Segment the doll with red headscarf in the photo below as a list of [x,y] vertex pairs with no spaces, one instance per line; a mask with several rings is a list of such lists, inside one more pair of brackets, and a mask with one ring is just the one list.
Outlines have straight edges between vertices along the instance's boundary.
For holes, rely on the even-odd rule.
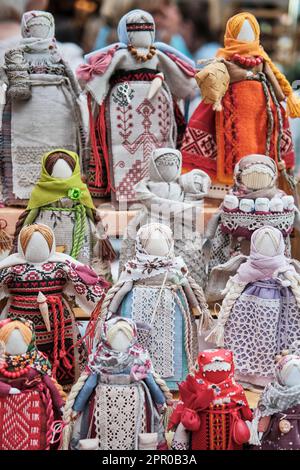
[[[223,192],[227,185],[232,185],[234,166],[244,155],[261,154],[269,156],[275,160],[279,169],[292,185],[295,183],[287,171],[294,167],[294,153],[287,115],[293,118],[300,117],[300,101],[293,93],[292,86],[271,60],[260,44],[260,30],[258,22],[252,14],[245,12],[231,17],[227,23],[224,40],[224,47],[217,52],[217,57],[209,60],[207,64],[196,76],[203,100],[192,116],[185,134],[182,148],[183,166],[186,170],[201,169],[209,174],[218,193],[212,191],[211,196],[220,197],[220,188]],[[281,104],[287,99],[286,111]]]
[[245,421],[252,421],[252,414],[242,387],[234,381],[234,372],[233,355],[231,351],[224,349],[212,349],[200,352],[194,372],[188,375],[185,381],[179,385],[180,397],[180,402],[174,410],[169,422],[169,429],[176,429],[171,447],[175,450],[237,450],[242,449],[243,444],[247,443],[251,435]]

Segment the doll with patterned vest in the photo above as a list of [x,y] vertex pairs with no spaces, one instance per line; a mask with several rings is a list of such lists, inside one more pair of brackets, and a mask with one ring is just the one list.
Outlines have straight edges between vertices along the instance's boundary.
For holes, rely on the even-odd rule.
[[12,50],[8,50],[5,55],[5,62],[1,76],[7,86],[6,103],[3,113],[1,140],[1,163],[4,197],[5,204],[25,206],[33,187],[40,175],[42,155],[49,150],[57,148],[64,148],[78,153],[81,157],[85,138],[79,100],[80,88],[69,66],[62,57],[54,38],[55,30],[54,18],[50,13],[42,11],[29,11],[23,14],[21,28],[22,38],[18,47]]
[[60,420],[65,399],[65,394],[52,375],[51,366],[46,356],[37,349],[35,333],[33,323],[23,318],[13,318],[0,321],[0,422],[0,450],[48,450],[56,447],[52,443],[54,422]]
[[252,421],[252,414],[242,387],[234,379],[234,364],[232,352],[225,349],[211,349],[200,352],[194,371],[187,376],[186,380],[179,385],[180,400],[172,414],[169,423],[169,429],[175,429],[172,445],[172,449],[177,450],[241,450],[244,444],[248,442],[250,434],[246,421]]
[[[216,269],[215,283],[220,287],[224,287],[224,297],[217,323],[209,336],[210,341],[214,341],[219,346],[223,345],[234,352],[235,361],[236,377],[248,387],[262,387],[269,383],[274,377],[274,356],[283,350],[291,348],[293,344],[300,340],[299,324],[300,318],[300,277],[299,261],[288,259],[284,254],[285,247],[282,233],[278,229],[266,226],[259,229],[252,234],[250,253],[248,257],[241,255],[216,268],[212,272],[212,278]],[[237,270],[235,275],[229,279],[225,288],[227,268],[231,263]]]
[[[184,170],[201,169],[209,174],[213,182],[211,197],[220,197],[226,186],[232,184],[234,167],[243,156],[253,154],[267,155],[276,161],[278,169],[294,188],[294,180],[288,173],[294,168],[295,158],[288,116],[295,118],[300,117],[300,101],[293,93],[293,89],[285,77],[271,60],[260,44],[260,28],[256,19],[251,13],[243,12],[231,17],[227,22],[224,40],[224,48],[219,49],[216,58],[209,60],[207,65],[195,76],[201,91],[203,100],[193,114],[189,122],[182,145]],[[287,112],[282,104],[287,99]]]
[[202,253],[203,238],[200,228],[203,217],[203,200],[210,186],[210,178],[202,170],[197,170],[181,175],[182,161],[182,155],[178,150],[169,148],[161,148],[153,151],[149,166],[149,177],[136,185],[135,190],[138,201],[143,205],[141,211],[129,223],[121,248],[120,264],[121,269],[127,261],[134,256],[135,240],[138,229],[145,224],[155,222],[170,226],[173,233],[175,254],[183,258],[188,268],[190,274],[199,285],[203,286],[206,279],[206,270],[204,257]]
[[251,428],[252,428],[250,443],[256,445],[256,449],[263,450],[300,450],[300,356],[285,350],[276,357],[275,376],[274,381],[268,384],[262,393],[257,406]]
[[172,397],[165,383],[154,371],[147,352],[138,342],[137,335],[137,326],[130,320],[119,317],[115,317],[102,324],[101,337],[94,353],[90,355],[86,370],[72,388],[65,407],[64,420],[66,425],[63,432],[63,449],[95,449],[106,450],[167,449],[162,420],[166,407],[166,403],[170,403]]
[[[148,327],[147,331],[139,330],[139,341],[148,349],[155,371],[164,379],[171,390],[176,390],[179,383],[191,369],[198,352],[198,334],[203,329],[208,328],[211,322],[211,317],[202,290],[189,274],[183,259],[175,256],[172,232],[168,226],[156,223],[151,223],[140,228],[137,234],[135,256],[126,263],[116,285],[108,292],[104,302],[101,314],[103,319],[116,314],[131,319],[136,322],[145,323]],[[196,318],[200,318],[199,330],[197,334]]]
[[35,224],[24,227],[20,232],[18,242],[18,252],[7,257],[0,264],[0,299],[7,299],[6,305],[1,315],[2,318],[20,316],[32,321],[35,325],[38,348],[48,356],[53,368],[53,374],[63,386],[70,386],[79,375],[80,368],[85,358],[85,352],[70,304],[71,299],[87,313],[91,313],[96,305],[103,300],[108,283],[101,278],[89,267],[80,263],[73,258],[65,254],[56,252],[56,247],[54,233],[50,228],[42,224]]
[[185,127],[185,122],[178,101],[193,95],[196,84],[194,77],[194,62],[167,44],[155,42],[155,25],[153,17],[144,10],[133,10],[123,16],[119,23],[118,30],[119,42],[87,55],[85,64],[79,67],[77,75],[84,87],[87,94],[90,114],[90,127],[92,154],[89,164],[88,177],[89,187],[93,196],[99,196],[111,191],[117,201],[133,202],[136,198],[133,185],[149,175],[149,159],[153,149],[164,147],[175,148],[180,145]]
[[[205,246],[205,252],[209,252],[208,272],[210,273],[214,267],[225,263],[238,254],[249,255],[250,247],[250,238],[254,231],[265,225],[273,226],[281,231],[285,242],[285,254],[290,257],[291,251],[290,234],[294,227],[299,227],[299,212],[295,205],[293,196],[288,195],[277,187],[278,174],[275,161],[266,156],[254,154],[243,157],[235,166],[234,175],[234,184],[230,192],[225,197],[219,209],[209,222],[206,232],[207,240]],[[206,293],[209,301],[219,300],[219,292],[212,280],[208,285]]]
[[76,259],[80,262],[91,266],[102,276],[110,280],[111,276],[110,262],[116,257],[110,242],[105,235],[105,231],[100,218],[97,214],[87,186],[81,179],[79,158],[76,153],[63,149],[56,149],[45,154],[42,160],[42,169],[40,178],[33,190],[26,210],[20,217],[16,227],[14,249],[17,250],[17,238],[22,227],[34,223],[42,223],[51,227],[55,235],[57,247],[61,247],[62,251]]

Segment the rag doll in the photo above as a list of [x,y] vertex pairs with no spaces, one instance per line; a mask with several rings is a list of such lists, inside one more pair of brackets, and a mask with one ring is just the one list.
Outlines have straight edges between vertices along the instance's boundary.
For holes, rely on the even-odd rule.
[[[287,116],[295,118],[300,116],[300,103],[288,81],[271,60],[260,44],[260,30],[258,22],[252,14],[245,12],[231,17],[227,23],[224,41],[224,47],[218,50],[216,58],[209,61],[208,65],[195,76],[200,87],[203,100],[193,114],[189,122],[184,138],[182,148],[184,169],[188,170],[200,168],[208,173],[213,181],[213,186],[218,192],[211,191],[210,197],[220,197],[226,186],[232,184],[234,166],[244,155],[257,154],[267,155],[275,160],[279,170],[294,188],[294,179],[287,173],[294,167],[295,159],[291,133]],[[281,105],[287,97],[287,112]]]
[[63,386],[70,386],[78,376],[81,365],[85,357],[85,348],[81,342],[79,333],[69,300],[74,298],[77,305],[81,307],[86,313],[90,313],[98,303],[102,301],[105,291],[109,284],[97,275],[91,268],[82,264],[65,254],[57,253],[54,234],[50,228],[42,224],[35,224],[24,227],[20,232],[18,242],[18,252],[9,256],[0,263],[0,299],[8,299],[1,316],[10,318],[19,315],[34,323],[36,331],[37,345],[40,351],[47,354],[53,368],[53,375]]
[[47,450],[55,448],[54,441],[54,426],[56,421],[61,420],[63,406],[65,399],[65,394],[52,375],[51,366],[46,356],[37,349],[34,327],[32,322],[23,318],[13,318],[0,321],[0,347],[1,351],[0,366],[0,450]]
[[[249,257],[241,256],[234,258],[224,265],[216,268],[212,271],[213,282],[221,290],[222,280],[225,284],[228,269],[232,272],[228,267],[231,263],[237,270],[236,275],[230,278],[223,293],[225,296],[219,314],[217,323],[209,336],[210,341],[214,341],[219,346],[223,345],[234,352],[235,362],[236,378],[251,387],[263,387],[274,378],[274,358],[281,350],[289,348],[300,339],[299,325],[300,317],[300,288],[299,263],[286,257],[284,253],[285,247],[282,233],[278,229],[266,226],[259,229],[252,234],[250,253]],[[216,270],[216,277],[214,282],[214,270]]]
[[155,25],[153,17],[147,12],[140,10],[133,10],[126,14],[120,21],[118,28],[119,42],[90,54],[86,58],[86,64],[79,67],[77,75],[87,94],[90,116],[90,129],[92,154],[88,167],[88,182],[92,195],[97,197],[111,191],[116,201],[132,202],[136,199],[134,185],[149,174],[149,161],[153,149],[163,147],[176,147],[180,145],[185,127],[185,122],[178,101],[189,97],[194,91],[196,84],[194,77],[194,63],[184,55],[166,44],[155,41]]
[[155,371],[164,379],[171,390],[177,389],[178,384],[186,375],[191,368],[197,355],[197,330],[195,318],[200,316],[200,323],[204,329],[210,324],[210,316],[202,290],[188,274],[187,267],[181,258],[174,255],[174,244],[170,228],[164,224],[153,223],[141,227],[137,234],[135,256],[125,264],[118,282],[107,294],[102,310],[102,318],[104,319],[116,314],[129,318],[136,322],[144,322],[151,331],[139,329],[139,341],[148,349]]
[[148,354],[138,342],[136,324],[130,320],[119,317],[115,317],[102,324],[101,337],[95,351],[90,357],[86,369],[72,389],[66,404],[64,416],[65,427],[63,433],[63,449],[81,449],[126,450],[167,449],[162,421],[163,415],[166,410],[166,403],[173,399],[163,379],[154,373]]
[[41,169],[41,158],[44,153],[54,148],[63,148],[77,152],[81,158],[84,142],[84,136],[79,97],[81,89],[67,63],[62,58],[54,37],[55,31],[54,17],[49,13],[41,11],[29,11],[23,14],[22,23],[22,38],[18,48],[7,51],[1,77],[7,86],[6,99],[3,115],[1,137],[1,165],[4,195],[4,200],[7,205],[25,205],[35,184],[39,177]]
[[[277,172],[276,163],[270,157],[255,154],[244,157],[236,164],[234,172],[234,185],[230,192],[225,197],[218,211],[209,222],[206,232],[207,241],[205,243],[204,251],[209,253],[208,273],[215,266],[225,263],[233,257],[239,254],[249,255],[251,234],[257,229],[266,225],[273,226],[282,232],[285,243],[285,254],[290,258],[291,252],[290,234],[294,226],[298,226],[298,211],[295,206],[293,197],[278,189],[277,184]],[[208,284],[207,296],[209,301],[217,300],[215,286]]]
[[179,402],[170,418],[169,429],[175,430],[171,449],[178,450],[241,450],[243,446],[250,439],[250,433],[245,421],[252,421],[252,414],[242,387],[235,380],[233,355],[231,351],[224,349],[209,349],[199,353],[198,360],[194,370],[179,386],[180,397]]
[[70,255],[82,263],[93,266],[96,271],[110,280],[111,276],[110,263],[114,258],[114,251],[109,241],[105,236],[105,231],[101,220],[97,214],[87,186],[81,179],[79,158],[76,153],[63,149],[57,149],[44,155],[42,161],[42,169],[40,178],[33,190],[26,210],[19,218],[15,235],[15,251],[17,247],[17,239],[20,229],[24,226],[34,223],[42,223],[51,227],[54,232],[57,247],[61,247],[64,253]]
[[277,357],[277,363],[275,367],[275,377],[273,382],[268,384],[262,393],[258,405],[252,424],[254,428],[250,443],[257,445],[256,449],[265,450],[300,450],[300,427],[299,423],[300,417],[300,355],[292,354],[287,350]]
[[200,170],[193,171],[181,176],[182,157],[180,151],[170,148],[155,149],[150,160],[149,177],[135,185],[136,198],[144,206],[140,213],[130,221],[121,249],[120,264],[121,269],[127,260],[134,256],[135,242],[136,233],[139,228],[147,223],[154,222],[162,223],[169,226],[172,230],[174,239],[174,248],[176,256],[182,256],[187,266],[190,274],[199,285],[203,285],[206,277],[205,268],[205,262],[202,252],[202,241],[201,225],[204,217],[203,200],[210,186],[210,177]]

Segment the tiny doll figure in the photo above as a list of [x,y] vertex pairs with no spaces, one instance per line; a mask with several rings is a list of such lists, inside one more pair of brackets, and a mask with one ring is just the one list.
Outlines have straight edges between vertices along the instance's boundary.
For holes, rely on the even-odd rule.
[[52,229],[39,223],[24,227],[20,232],[18,242],[18,252],[9,256],[0,263],[0,286],[1,298],[7,298],[7,303],[2,313],[2,318],[20,315],[35,324],[38,348],[48,356],[53,368],[53,374],[63,386],[71,385],[79,375],[79,370],[84,360],[85,350],[80,341],[80,336],[70,304],[70,298],[74,298],[76,303],[87,313],[91,313],[96,305],[104,299],[105,289],[110,285],[101,278],[90,268],[80,263],[67,255],[56,252],[55,238]]
[[204,298],[203,291],[189,275],[186,265],[181,258],[174,255],[174,244],[171,230],[168,226],[156,223],[151,223],[140,228],[137,234],[135,256],[126,263],[117,283],[108,293],[101,314],[104,319],[116,314],[148,325],[150,331],[147,336],[143,331],[143,345],[148,349],[155,371],[164,379],[171,390],[176,390],[179,382],[183,379],[192,367],[198,351],[196,317],[200,317],[199,334],[202,326],[205,330],[211,322],[210,314]]
[[42,169],[40,178],[33,190],[26,210],[20,217],[16,227],[14,247],[17,251],[17,238],[22,227],[34,223],[42,223],[49,226],[54,232],[57,246],[65,253],[85,264],[90,265],[102,276],[110,280],[111,276],[110,262],[116,257],[110,242],[105,235],[105,231],[100,218],[97,214],[87,186],[82,180],[80,172],[79,158],[76,153],[63,149],[56,149],[45,154],[42,160]]
[[13,318],[0,321],[0,345],[1,349],[0,368],[0,450],[47,450],[55,448],[52,442],[53,433],[52,428],[55,421],[60,420],[65,399],[65,394],[52,375],[51,366],[46,356],[37,349],[34,327],[32,322],[23,318]]
[[120,21],[118,28],[119,42],[92,53],[86,57],[87,63],[78,68],[78,78],[83,85],[87,94],[90,114],[90,127],[92,154],[88,167],[88,184],[92,195],[98,197],[110,191],[116,201],[132,202],[136,199],[134,185],[149,175],[149,159],[154,148],[181,146],[185,123],[178,101],[193,95],[196,84],[194,77],[195,71],[193,61],[165,43],[155,42],[155,25],[153,17],[147,12],[140,10],[133,10],[126,14]]
[[[234,167],[243,156],[253,154],[268,155],[276,161],[279,169],[293,187],[294,181],[287,173],[294,168],[295,158],[288,116],[295,118],[300,116],[300,103],[288,81],[271,60],[260,44],[260,29],[257,20],[251,13],[243,12],[231,17],[227,23],[224,41],[224,48],[219,49],[216,58],[209,61],[208,65],[196,75],[203,99],[189,121],[182,145],[183,165],[186,170],[201,169],[209,174],[213,182],[213,189],[220,189],[232,184]],[[287,113],[281,104],[287,98]],[[212,191],[211,196],[220,197]]]
[[252,414],[242,387],[235,381],[233,356],[231,351],[224,349],[209,349],[199,353],[195,370],[187,376],[186,380],[179,385],[180,400],[169,421],[169,429],[175,430],[172,446],[173,450],[241,450],[244,444],[248,442],[250,435],[249,429],[245,421],[252,421]]
[[62,57],[54,39],[55,29],[54,18],[50,13],[42,11],[29,11],[23,14],[22,23],[22,38],[18,48],[7,51],[5,55],[5,62],[1,76],[7,86],[6,103],[3,113],[0,150],[4,201],[8,205],[18,205],[25,206],[32,190],[40,175],[42,155],[49,150],[57,148],[63,148],[76,152],[82,157],[85,139],[79,99],[80,88],[70,68]]
[[172,397],[164,381],[154,372],[148,354],[137,342],[137,326],[130,320],[118,317],[114,317],[103,324],[100,341],[94,353],[90,357],[86,370],[72,389],[65,408],[64,420],[67,425],[63,432],[63,449],[81,449],[126,450],[167,449],[162,421],[163,415],[166,409],[166,401],[170,402]]
[[139,203],[143,205],[142,211],[130,221],[122,244],[120,260],[121,269],[127,261],[134,256],[136,234],[138,229],[145,224],[154,222],[169,225],[173,233],[175,254],[182,257],[186,264],[190,274],[199,285],[203,286],[206,279],[205,259],[202,253],[203,240],[201,230],[201,223],[203,219],[203,200],[210,186],[210,177],[198,169],[181,176],[182,158],[181,153],[177,150],[169,148],[161,148],[153,151],[150,161],[149,170],[150,174],[148,178],[138,183],[135,187],[136,196]]
[[260,446],[255,449],[268,450],[300,450],[300,427],[299,423],[300,403],[300,355],[292,354],[287,350],[277,357],[277,363],[275,367],[275,377],[273,382],[268,384],[261,395],[252,425],[255,427],[251,442],[252,443]]
[[224,265],[215,268],[212,272],[212,282],[214,282],[214,270],[220,281],[222,277],[224,284],[231,264],[237,269],[236,274],[228,280],[224,293],[224,298],[216,325],[209,336],[210,341],[214,341],[219,346],[224,346],[233,351],[235,362],[236,378],[249,387],[262,387],[274,379],[274,356],[284,349],[288,349],[300,339],[299,327],[300,315],[300,288],[299,263],[286,257],[284,253],[285,247],[282,233],[278,229],[266,226],[259,229],[252,234],[250,253],[249,257],[241,256],[234,258]]

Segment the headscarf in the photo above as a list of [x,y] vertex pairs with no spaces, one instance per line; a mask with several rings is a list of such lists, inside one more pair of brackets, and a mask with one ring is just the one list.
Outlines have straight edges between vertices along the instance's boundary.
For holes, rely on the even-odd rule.
[[[151,370],[152,366],[148,354],[142,346],[137,343],[137,326],[132,320],[121,317],[115,317],[104,322],[101,332],[101,339],[99,344],[95,353],[91,355],[87,366],[88,370],[94,373],[116,374],[124,371],[129,368],[133,378],[136,378],[135,374],[139,371],[139,379],[146,377]],[[109,342],[108,336],[110,328],[119,323],[128,324],[132,332],[132,338],[125,352],[113,350]]]
[[11,319],[6,319],[0,322],[0,328],[8,324],[16,321],[21,322],[31,331],[31,340],[28,346],[26,353],[17,355],[12,355],[4,354],[4,360],[7,366],[7,370],[10,372],[14,372],[15,370],[20,368],[24,368],[29,365],[43,375],[51,375],[51,365],[47,357],[41,352],[37,349],[36,342],[36,338],[34,326],[32,322],[23,318],[9,318]]
[[[239,283],[247,283],[274,278],[280,272],[290,271],[296,274],[295,268],[290,263],[284,254],[285,250],[285,244],[281,231],[271,226],[264,226],[254,232],[251,238],[250,254],[245,263],[241,264],[236,275],[231,279]],[[268,256],[262,253],[257,249],[256,244],[257,240],[263,232],[267,232],[270,234],[277,246],[277,254],[274,256]]]
[[300,369],[300,356],[294,354],[290,354],[282,357],[276,365],[275,370],[276,381],[267,385],[263,392],[259,401],[257,413],[258,417],[271,416],[277,413],[281,413],[292,407],[300,404],[300,383],[294,386],[289,386],[285,385],[284,377],[282,376],[284,369],[296,363]]
[[[224,39],[224,48],[220,48],[217,53],[217,57],[222,57],[228,60],[232,58],[234,54],[239,54],[243,56],[262,56],[269,65],[275,76],[280,86],[282,91],[287,98],[287,109],[289,116],[293,118],[300,117],[300,99],[294,95],[292,87],[284,75],[278,69],[260,44],[260,28],[255,16],[247,12],[239,13],[228,20],[226,27]],[[249,21],[255,36],[255,41],[241,41],[237,38],[240,31],[245,20]]]
[[[126,263],[120,277],[119,282],[134,281],[142,279],[147,279],[167,272],[174,275],[178,279],[184,279],[187,275],[188,271],[186,265],[181,257],[175,257],[174,250],[174,243],[171,229],[165,225],[157,223],[152,223],[143,226],[138,230],[136,238],[135,256],[136,257]],[[165,256],[157,256],[149,254],[144,247],[143,240],[145,234],[149,234],[157,230],[162,234],[169,243],[169,253]]]
[[[45,206],[67,197],[76,201],[88,208],[94,209],[94,205],[89,191],[86,184],[82,182],[80,170],[79,159],[77,153],[64,149],[56,149],[44,154],[42,161],[42,169],[40,178],[33,189],[31,195],[27,208],[29,210]],[[46,161],[49,156],[57,152],[65,153],[73,158],[75,162],[75,167],[72,176],[66,179],[53,177],[46,171]]]
[[[255,199],[261,197],[266,197],[270,199],[277,194],[279,191],[276,185],[278,174],[277,170],[277,166],[274,160],[267,156],[258,154],[254,154],[243,157],[235,166],[234,173],[234,185],[232,193],[239,198],[247,197]],[[269,186],[265,188],[257,190],[249,190],[243,186],[241,179],[242,172],[253,165],[257,164],[265,166],[273,175],[273,178]]]

